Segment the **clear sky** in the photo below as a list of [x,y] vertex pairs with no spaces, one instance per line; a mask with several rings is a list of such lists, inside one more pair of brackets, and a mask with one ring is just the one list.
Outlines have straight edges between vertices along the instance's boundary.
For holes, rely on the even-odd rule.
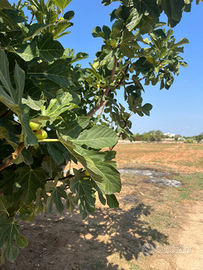
[[[147,116],[141,117],[137,115],[132,116],[131,121],[133,122],[132,133],[141,133],[159,129],[164,132],[179,134],[183,136],[191,136],[200,134],[203,130],[203,48],[203,2],[196,6],[195,1],[193,1],[191,13],[183,13],[183,17],[181,21],[174,29],[174,35],[177,42],[185,36],[191,43],[185,45],[185,52],[181,55],[188,64],[187,68],[181,67],[179,76],[175,76],[175,81],[169,90],[159,90],[159,85],[153,86],[145,86],[145,92],[143,95],[144,103],[151,103],[153,106],[150,117]],[[101,4],[101,0],[73,0],[66,9],[75,11],[75,16],[71,21],[75,24],[69,29],[72,33],[63,37],[59,40],[65,48],[68,47],[75,50],[75,53],[80,52],[85,52],[89,54],[89,58],[80,63],[84,67],[88,67],[88,62],[92,62],[95,57],[95,53],[100,49],[102,42],[102,38],[93,38],[91,34],[92,29],[96,26],[101,26],[106,25],[111,26],[109,15],[113,9],[118,7],[120,2],[113,2],[110,6],[106,7]],[[122,94],[118,94],[119,103],[123,103]],[[166,20],[165,15],[162,20]]]

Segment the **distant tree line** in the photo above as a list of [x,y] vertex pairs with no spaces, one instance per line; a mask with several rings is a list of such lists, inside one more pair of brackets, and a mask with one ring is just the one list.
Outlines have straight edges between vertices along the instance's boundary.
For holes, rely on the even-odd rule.
[[[133,137],[134,141],[146,141],[151,142],[156,141],[160,141],[164,139],[170,138],[172,138],[167,135],[166,135],[160,130],[153,130],[151,131],[142,133],[144,134],[135,133]],[[202,141],[203,141],[203,131],[201,134],[194,136],[189,137],[185,136],[182,136],[178,134],[175,135],[174,138],[177,141],[183,141],[186,143],[192,143],[196,142],[198,143]]]
[[134,140],[137,141],[149,141],[151,142],[156,141],[160,141],[164,138],[166,138],[166,137],[163,133],[162,131],[158,130],[151,130],[153,131],[146,132],[142,134],[136,133],[134,136]]

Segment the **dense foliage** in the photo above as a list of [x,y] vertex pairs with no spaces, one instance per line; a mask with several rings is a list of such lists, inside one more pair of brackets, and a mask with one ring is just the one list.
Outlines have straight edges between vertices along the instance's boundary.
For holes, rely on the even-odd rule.
[[199,134],[200,135],[195,136],[195,140],[198,142],[202,141],[203,139],[203,132]]
[[159,141],[165,137],[162,131],[158,130],[154,131],[156,130],[153,130],[146,133],[143,133],[143,140],[146,141],[151,141],[149,142],[155,141]]
[[[160,13],[165,12],[168,18],[168,25],[174,27],[181,19],[182,11],[190,11],[192,0],[167,0],[120,0],[117,9],[113,10],[110,16],[112,28],[96,26],[92,32],[93,37],[103,38],[103,45],[96,55],[95,61],[84,70],[77,62],[89,56],[83,52],[75,53],[73,49],[64,47],[57,39],[69,33],[68,28],[73,25],[71,21],[75,12],[65,10],[71,0],[35,0],[28,0],[13,6],[6,0],[2,0],[0,8],[0,127],[0,219],[0,239],[1,259],[2,263],[5,257],[12,262],[16,260],[19,250],[27,245],[26,239],[20,234],[17,219],[32,221],[35,215],[43,211],[51,213],[53,203],[60,215],[65,207],[72,211],[77,203],[83,219],[95,209],[96,194],[103,205],[107,203],[111,207],[117,207],[118,203],[114,194],[121,191],[120,176],[114,161],[115,153],[112,149],[119,137],[132,139],[130,116],[134,113],[150,115],[151,104],[142,104],[142,93],[145,85],[160,83],[160,89],[169,89],[174,79],[173,75],[178,75],[180,66],[187,67],[180,55],[183,51],[182,45],[188,43],[186,37],[176,42],[172,29],[165,31],[163,23],[159,21]],[[123,91],[131,113],[126,112],[122,104],[118,104],[116,97],[116,90]],[[70,169],[65,176],[63,169],[67,162]],[[30,10],[30,18],[25,17],[24,8]],[[103,5],[109,5],[113,0],[102,0]],[[81,169],[70,167],[77,162]],[[107,146],[110,151],[100,151]],[[196,0],[197,4],[202,1]]]
[[133,139],[135,141],[149,141],[147,142],[160,141],[162,139],[166,138],[167,136],[163,134],[163,132],[159,130],[153,130],[151,131],[142,133],[144,134],[140,134],[138,133],[134,134]]

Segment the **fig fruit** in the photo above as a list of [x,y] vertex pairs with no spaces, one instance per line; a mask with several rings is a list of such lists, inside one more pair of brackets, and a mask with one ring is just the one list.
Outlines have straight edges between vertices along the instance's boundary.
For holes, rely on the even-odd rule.
[[47,138],[48,136],[47,132],[45,130],[41,129],[39,130],[35,133],[35,134],[38,139],[38,140],[42,140]]
[[115,48],[117,45],[117,41],[114,39],[110,39],[107,41],[107,45],[109,45],[113,48]]
[[85,169],[84,173],[86,176],[90,176],[90,175]]
[[29,124],[31,129],[34,130],[39,130],[41,125],[41,124],[34,122],[30,121]]

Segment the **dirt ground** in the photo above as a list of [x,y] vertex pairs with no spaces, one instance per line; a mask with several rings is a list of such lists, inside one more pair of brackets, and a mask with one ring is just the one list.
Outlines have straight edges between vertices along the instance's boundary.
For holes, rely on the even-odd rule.
[[118,165],[124,167],[129,167],[132,165],[141,165],[150,166],[157,165],[162,168],[169,169],[173,169],[174,171],[188,173],[199,172],[203,173],[203,144],[198,144],[176,143],[134,143],[136,144],[128,143],[120,143],[114,148],[118,153],[116,160]]
[[[28,241],[28,246],[20,251],[18,258],[15,263],[6,262],[0,269],[1,270],[72,270],[76,269],[85,270],[103,269],[122,270],[201,270],[203,262],[203,187],[188,193],[187,182],[182,190],[144,182],[144,176],[127,174],[122,176],[122,191],[117,195],[120,205],[118,209],[110,209],[97,203],[97,211],[82,221],[77,209],[71,214],[65,211],[61,217],[54,211],[49,215],[42,213],[31,222],[21,222],[21,233]],[[116,146],[118,168],[149,168],[165,172],[172,172],[171,177],[179,179],[193,179],[191,173],[196,172],[196,179],[202,178],[203,168],[203,145],[169,144],[128,144],[124,146],[120,144]]]
[[183,229],[180,233],[179,238],[182,243],[187,247],[191,247],[187,256],[184,256],[184,254],[179,255],[176,260],[179,269],[184,270],[195,270],[202,269],[203,265],[203,193],[202,195],[202,201],[198,202],[197,202],[189,209],[188,214],[188,218],[186,223],[183,227]]

